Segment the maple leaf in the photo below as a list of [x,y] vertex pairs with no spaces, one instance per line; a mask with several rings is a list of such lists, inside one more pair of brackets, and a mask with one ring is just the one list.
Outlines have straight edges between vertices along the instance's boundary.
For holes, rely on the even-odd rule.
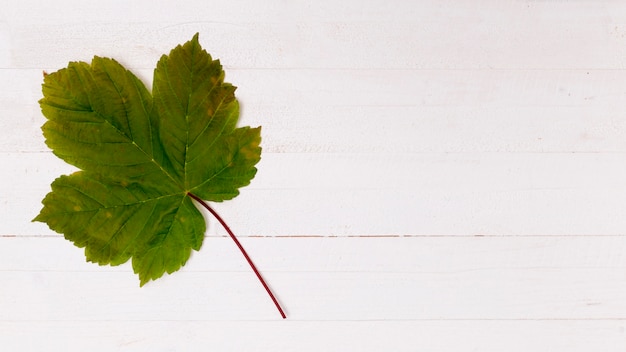
[[219,202],[237,197],[239,188],[248,185],[257,172],[255,166],[260,159],[260,128],[236,127],[240,107],[234,95],[235,87],[225,81],[221,64],[200,47],[197,33],[191,40],[161,57],[154,72],[152,95],[137,77],[112,58],[94,57],[91,63],[70,62],[68,67],[44,76],[43,97],[39,102],[46,121],[42,128],[47,144],[58,157],[82,170],[56,179],[51,185],[52,190],[43,200],[44,207],[34,220],[43,222],[79,247],[84,247],[87,260],[102,265],[119,265],[131,259],[134,272],[139,275],[140,285],[177,270],[187,262],[192,250],[200,250],[206,228],[205,220],[192,199],[209,210],[227,230],[250,264],[284,317],[283,312],[243,248],[223,221],[203,200]]

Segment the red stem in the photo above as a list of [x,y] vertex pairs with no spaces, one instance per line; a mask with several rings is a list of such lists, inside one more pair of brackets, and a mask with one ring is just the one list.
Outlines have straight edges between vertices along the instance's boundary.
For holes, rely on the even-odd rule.
[[208,204],[198,197],[193,194],[188,193],[188,195],[199,203],[205,208],[217,219],[227,232],[235,243],[256,275],[267,292],[284,320],[286,316],[283,310],[267,284],[243,247],[236,237],[224,221]]

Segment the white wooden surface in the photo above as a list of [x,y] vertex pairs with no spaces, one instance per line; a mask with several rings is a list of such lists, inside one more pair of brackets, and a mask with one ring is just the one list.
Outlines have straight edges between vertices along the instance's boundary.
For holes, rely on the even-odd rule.
[[[0,5],[0,220],[0,351],[626,351],[626,2],[614,1],[277,1],[8,1]],[[38,108],[42,70],[54,71],[75,60],[89,61],[93,55],[115,57],[150,84],[152,70],[159,56],[190,37],[199,31],[202,45],[225,65],[227,80],[238,86],[243,124],[263,125],[264,151],[257,178],[233,201],[214,205],[241,239],[283,304],[289,318],[282,321],[232,242],[211,218],[204,246],[181,271],[140,289],[129,265],[102,268],[85,262],[82,252],[40,223],[31,223],[54,177],[73,170],[48,152],[39,129],[44,120]]]

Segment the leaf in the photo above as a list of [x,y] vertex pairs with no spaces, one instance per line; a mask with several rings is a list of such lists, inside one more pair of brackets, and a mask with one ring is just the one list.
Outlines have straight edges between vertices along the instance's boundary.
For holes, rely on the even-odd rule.
[[131,259],[134,272],[139,275],[140,285],[177,270],[188,261],[192,250],[200,250],[206,228],[204,217],[191,200],[205,200],[218,202],[231,199],[240,194],[238,189],[249,184],[256,172],[255,166],[260,159],[260,128],[236,127],[239,113],[239,105],[234,95],[235,87],[225,82],[222,66],[200,47],[197,34],[190,41],[161,57],[154,72],[152,94],[137,77],[113,59],[94,57],[91,63],[72,62],[65,68],[44,76],[43,97],[39,102],[47,121],[42,128],[47,144],[58,157],[82,170],[56,179],[51,185],[52,190],[43,201],[44,208],[34,220],[43,222],[79,247],[84,247],[87,260],[99,264],[119,265]]

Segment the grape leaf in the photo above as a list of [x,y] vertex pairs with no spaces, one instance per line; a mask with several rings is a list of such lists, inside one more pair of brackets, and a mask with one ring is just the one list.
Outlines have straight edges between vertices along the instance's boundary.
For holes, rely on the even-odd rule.
[[249,184],[256,172],[255,164],[260,160],[260,128],[236,127],[240,107],[234,95],[235,87],[225,81],[221,64],[200,47],[197,33],[191,40],[161,57],[154,72],[152,94],[139,79],[115,60],[95,56],[90,64],[83,62],[70,62],[67,67],[45,76],[42,88],[44,97],[39,101],[43,114],[47,119],[42,128],[47,144],[58,157],[82,170],[56,179],[51,186],[52,190],[43,200],[44,207],[34,220],[43,222],[79,247],[84,247],[87,260],[102,265],[119,265],[131,259],[134,272],[139,275],[140,285],[177,270],[187,262],[192,250],[200,250],[206,228],[204,217],[193,203],[192,198],[211,211],[226,228],[239,247],[283,315],[282,311],[242,247],[222,220],[202,200],[219,202],[231,199],[239,194],[238,189]]

